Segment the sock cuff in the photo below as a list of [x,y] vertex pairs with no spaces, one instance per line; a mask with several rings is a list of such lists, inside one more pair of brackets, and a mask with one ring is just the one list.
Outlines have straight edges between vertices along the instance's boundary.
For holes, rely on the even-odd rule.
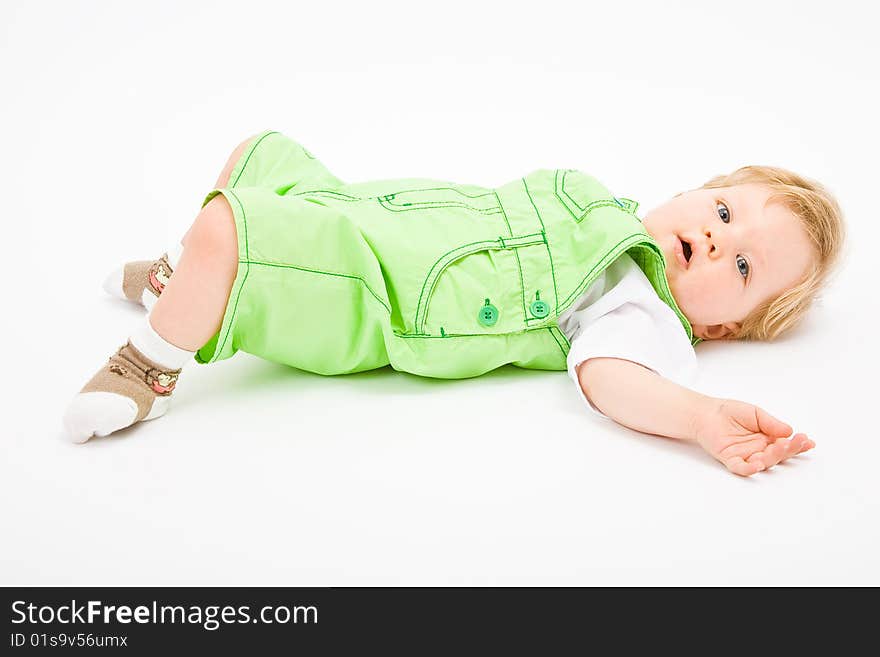
[[145,356],[156,363],[172,370],[179,369],[193,357],[195,353],[178,347],[163,339],[153,328],[147,316],[129,338],[133,346]]

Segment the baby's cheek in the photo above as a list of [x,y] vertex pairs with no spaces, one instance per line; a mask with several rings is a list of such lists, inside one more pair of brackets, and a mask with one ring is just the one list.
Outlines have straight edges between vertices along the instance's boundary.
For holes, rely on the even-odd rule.
[[716,321],[726,302],[726,296],[718,294],[716,290],[700,281],[693,281],[679,280],[676,286],[672,291],[677,303],[682,311],[692,323],[707,324]]
[[707,319],[704,323],[710,323],[715,324],[733,321],[737,321],[742,314],[743,300],[737,296],[737,294],[728,289],[721,288],[709,290],[703,295],[702,306]]

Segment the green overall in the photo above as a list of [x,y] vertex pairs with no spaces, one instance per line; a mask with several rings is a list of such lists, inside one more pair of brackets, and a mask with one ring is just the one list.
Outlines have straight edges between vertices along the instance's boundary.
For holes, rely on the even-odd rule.
[[232,208],[238,239],[239,265],[219,332],[195,354],[201,364],[226,359],[239,350],[276,362],[324,375],[358,372],[390,365],[396,370],[437,378],[465,378],[479,375],[509,363],[523,368],[565,370],[570,344],[558,327],[558,318],[618,256],[626,251],[644,271],[660,298],[676,312],[692,344],[697,341],[668,289],[663,253],[635,215],[636,202],[612,196],[595,178],[575,170],[539,170],[495,189],[428,179],[398,179],[346,184],[333,175],[300,144],[278,132],[264,131],[250,143],[232,171],[227,187],[210,191],[203,203],[222,193]]

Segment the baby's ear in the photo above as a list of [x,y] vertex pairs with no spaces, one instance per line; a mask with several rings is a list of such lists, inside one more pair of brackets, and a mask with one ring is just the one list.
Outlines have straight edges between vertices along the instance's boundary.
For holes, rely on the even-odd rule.
[[694,335],[706,340],[735,339],[740,327],[738,323],[733,322],[709,326],[705,325],[692,325]]

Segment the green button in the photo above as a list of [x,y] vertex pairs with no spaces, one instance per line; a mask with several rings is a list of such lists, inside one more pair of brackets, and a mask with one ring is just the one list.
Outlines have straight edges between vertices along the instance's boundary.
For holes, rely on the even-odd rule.
[[493,326],[497,321],[499,312],[496,307],[489,303],[487,303],[481,307],[478,316],[478,321],[485,326]]
[[532,302],[530,306],[530,310],[533,316],[537,318],[541,318],[545,317],[549,314],[550,310],[549,305],[545,301],[537,300]]

